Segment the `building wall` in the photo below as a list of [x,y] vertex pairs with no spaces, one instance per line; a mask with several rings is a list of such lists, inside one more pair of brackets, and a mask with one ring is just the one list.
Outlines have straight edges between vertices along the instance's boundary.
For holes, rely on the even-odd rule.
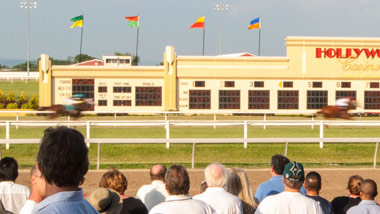
[[[357,112],[369,111],[371,112],[380,111],[380,90],[378,87],[380,80],[380,38],[330,38],[308,37],[286,37],[287,57],[237,57],[205,56],[176,56],[173,47],[166,47],[164,55],[164,66],[133,66],[129,67],[89,66],[51,66],[51,96],[48,86],[42,87],[40,81],[40,99],[46,95],[51,97],[53,104],[63,104],[65,99],[72,95],[73,79],[94,79],[94,97],[96,105],[101,100],[107,100],[107,106],[95,106],[95,111],[183,111],[188,112],[207,111],[242,112],[260,113],[269,112],[284,113],[297,111],[298,113],[315,112],[317,108],[308,107],[308,91],[318,91],[313,93],[322,94],[328,105],[333,105],[337,97],[337,91],[354,91],[361,106],[356,109]],[[162,87],[162,106],[136,106],[136,87],[157,87]],[[249,109],[249,93],[262,93],[249,91],[269,91],[269,107],[262,109]],[[221,109],[219,99],[234,100],[238,98],[220,98],[221,90],[229,91],[233,90],[233,96],[239,93],[240,109]],[[205,109],[194,109],[194,103],[190,104],[190,99],[194,99],[197,90],[209,91],[206,97],[198,100],[210,100]],[[378,92],[371,101],[378,103],[375,109],[364,109],[366,91]],[[279,91],[296,91],[290,94],[298,93],[298,99],[279,98]],[[113,100],[118,99],[131,100],[131,106],[113,106]],[[112,88],[119,86],[131,87],[131,92],[123,93],[114,93]],[[298,102],[294,109],[279,109],[279,102],[287,102],[280,106],[287,106],[291,102]],[[99,92],[97,88],[107,86],[107,93]],[[255,82],[263,82],[259,87],[255,87]]]

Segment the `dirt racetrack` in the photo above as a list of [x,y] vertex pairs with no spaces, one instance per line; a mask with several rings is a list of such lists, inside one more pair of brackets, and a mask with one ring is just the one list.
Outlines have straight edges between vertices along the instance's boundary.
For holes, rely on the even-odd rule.
[[[319,172],[322,177],[322,189],[320,195],[330,201],[337,196],[347,195],[347,191],[346,189],[348,178],[352,175],[356,174],[362,176],[364,179],[369,178],[375,180],[379,187],[380,185],[380,169],[358,168],[360,169],[305,169],[306,173],[313,170]],[[149,174],[149,170],[121,170],[127,178],[128,182],[128,188],[125,194],[129,196],[135,196],[138,189],[141,185],[150,183]],[[255,193],[258,185],[270,178],[269,169],[245,169],[249,177],[253,193]],[[101,176],[107,170],[91,170],[87,173],[85,182],[82,186],[84,193],[88,194],[97,187]],[[189,194],[194,195],[199,193],[199,187],[204,178],[203,169],[196,169],[194,170],[189,170],[191,186]],[[29,170],[20,170],[18,179],[15,181],[30,187]],[[380,198],[379,196],[375,199],[379,202]]]

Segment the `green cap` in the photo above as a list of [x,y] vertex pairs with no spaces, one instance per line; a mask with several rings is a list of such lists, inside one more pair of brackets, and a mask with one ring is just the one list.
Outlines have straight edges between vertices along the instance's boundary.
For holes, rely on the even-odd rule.
[[305,177],[304,169],[301,163],[295,162],[289,162],[289,163],[285,165],[283,173],[284,178],[288,180],[293,182],[297,182],[304,181]]

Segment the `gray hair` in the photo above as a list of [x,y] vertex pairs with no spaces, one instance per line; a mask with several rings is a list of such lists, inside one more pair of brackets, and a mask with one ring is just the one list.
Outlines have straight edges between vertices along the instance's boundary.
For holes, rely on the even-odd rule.
[[211,163],[213,164],[209,164],[205,169],[205,179],[207,183],[208,187],[224,187],[226,183],[228,173],[226,169],[223,165],[216,163]]

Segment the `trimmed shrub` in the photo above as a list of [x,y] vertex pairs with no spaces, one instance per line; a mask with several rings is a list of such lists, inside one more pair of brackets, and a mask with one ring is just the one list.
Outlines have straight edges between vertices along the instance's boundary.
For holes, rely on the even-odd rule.
[[16,103],[11,103],[7,104],[7,107],[5,108],[10,109],[18,109],[18,104]]
[[28,105],[29,103],[29,109],[37,109],[38,107],[38,100],[36,96],[36,94],[33,94],[32,98],[30,99]]
[[9,93],[6,99],[7,103],[14,103],[15,101],[15,96],[13,91],[9,92]]
[[29,109],[29,107],[30,107],[28,103],[25,103],[21,105],[21,109]]

